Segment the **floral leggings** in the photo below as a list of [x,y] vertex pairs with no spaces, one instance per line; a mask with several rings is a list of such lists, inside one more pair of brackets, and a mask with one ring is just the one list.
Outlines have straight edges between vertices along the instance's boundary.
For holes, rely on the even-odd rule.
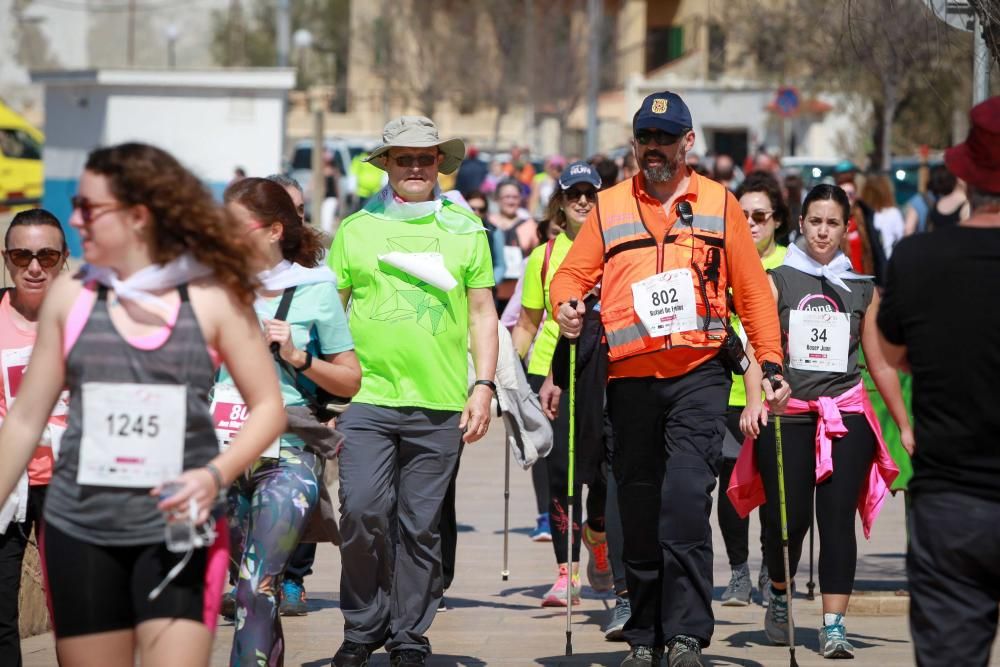
[[236,607],[235,632],[230,661],[232,667],[276,667],[283,664],[284,642],[278,610],[283,573],[304,531],[311,511],[318,504],[319,494],[318,479],[322,479],[322,459],[310,452],[283,444],[278,459],[261,459],[233,484],[228,494],[230,535],[232,547],[230,578],[236,581]]

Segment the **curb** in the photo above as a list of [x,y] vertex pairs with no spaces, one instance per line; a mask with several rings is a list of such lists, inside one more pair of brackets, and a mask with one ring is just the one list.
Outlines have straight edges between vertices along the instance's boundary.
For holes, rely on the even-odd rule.
[[847,614],[853,616],[896,616],[907,615],[909,610],[909,596],[907,591],[902,590],[894,592],[883,591],[875,592],[865,592],[855,591],[852,595],[848,607]]

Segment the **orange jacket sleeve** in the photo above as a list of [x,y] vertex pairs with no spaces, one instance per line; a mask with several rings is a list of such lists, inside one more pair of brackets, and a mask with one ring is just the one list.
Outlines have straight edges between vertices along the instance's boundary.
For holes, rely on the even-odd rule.
[[729,282],[732,288],[735,307],[759,363],[770,361],[781,364],[783,359],[779,318],[776,304],[750,232],[748,223],[735,197],[727,191],[726,238],[726,248]]
[[550,298],[554,307],[573,299],[581,299],[601,280],[604,266],[604,244],[595,207],[589,214],[568,253],[556,272],[550,286]]

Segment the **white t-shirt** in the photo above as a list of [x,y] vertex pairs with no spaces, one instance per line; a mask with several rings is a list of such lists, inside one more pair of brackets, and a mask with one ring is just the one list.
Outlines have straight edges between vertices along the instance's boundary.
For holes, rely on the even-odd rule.
[[905,222],[902,214],[898,208],[894,207],[887,207],[876,212],[874,218],[874,224],[880,235],[886,258],[889,258],[896,243],[904,237]]

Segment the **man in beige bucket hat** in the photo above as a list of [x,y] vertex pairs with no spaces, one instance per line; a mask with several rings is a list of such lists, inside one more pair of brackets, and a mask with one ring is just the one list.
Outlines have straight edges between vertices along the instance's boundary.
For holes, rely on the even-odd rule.
[[[440,602],[443,588],[439,521],[444,497],[463,445],[480,439],[488,428],[497,357],[497,318],[492,298],[493,272],[487,237],[479,218],[468,209],[441,196],[436,173],[455,171],[466,153],[462,140],[442,141],[432,120],[406,115],[386,124],[382,143],[366,160],[388,172],[388,185],[340,225],[328,258],[345,304],[351,299],[350,324],[362,370],[362,387],[337,425],[347,438],[340,456],[342,558],[341,609],[345,619],[344,642],[333,659],[333,667],[366,667],[372,652],[385,644],[393,667],[423,666],[431,648],[426,636]],[[466,358],[470,340],[478,379],[469,395]]]

